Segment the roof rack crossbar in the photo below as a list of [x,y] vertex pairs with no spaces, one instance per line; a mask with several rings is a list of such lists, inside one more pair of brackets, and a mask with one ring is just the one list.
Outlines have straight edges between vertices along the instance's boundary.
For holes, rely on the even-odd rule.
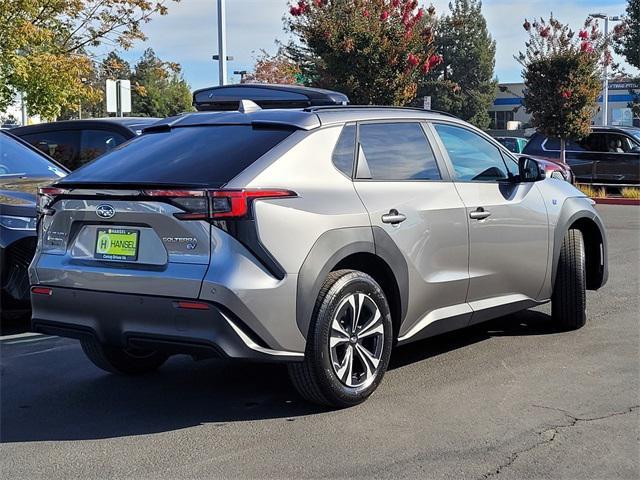
[[309,112],[328,110],[358,109],[378,109],[401,110],[407,110],[425,112],[435,113],[454,118],[458,118],[458,117],[450,113],[438,110],[426,109],[416,107],[381,105],[328,105],[326,106],[313,106],[305,108],[304,111]]

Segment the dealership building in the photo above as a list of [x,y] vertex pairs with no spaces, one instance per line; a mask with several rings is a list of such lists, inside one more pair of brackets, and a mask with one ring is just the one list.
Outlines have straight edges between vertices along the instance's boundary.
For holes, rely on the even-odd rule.
[[[523,104],[523,97],[524,83],[505,83],[499,85],[498,93],[490,110],[492,121],[491,128],[497,130],[518,130],[527,127],[531,116],[525,112]],[[640,84],[631,82],[610,82],[608,93],[608,125],[629,126],[635,124],[639,126],[640,119],[634,119],[629,104],[633,99],[632,90],[640,91]],[[598,100],[599,105],[593,121],[594,125],[602,125],[603,105],[603,99],[602,94]]]

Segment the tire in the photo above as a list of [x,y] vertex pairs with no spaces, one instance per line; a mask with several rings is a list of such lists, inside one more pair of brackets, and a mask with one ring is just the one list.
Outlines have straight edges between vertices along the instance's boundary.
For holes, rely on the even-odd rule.
[[93,339],[81,340],[82,348],[85,354],[93,364],[105,371],[112,373],[126,375],[139,375],[155,371],[168,359],[168,355],[153,351],[137,350],[121,348],[103,344]]
[[[389,307],[383,291],[373,278],[362,272],[351,270],[338,270],[329,274],[318,295],[308,335],[304,362],[289,364],[289,373],[293,384],[301,396],[312,403],[341,408],[353,406],[365,401],[378,387],[387,368],[393,343],[393,329]],[[361,312],[356,320],[355,336],[352,324],[357,310]]]
[[570,229],[566,234],[563,240],[552,297],[552,317],[555,323],[563,330],[577,330],[586,324],[586,276],[584,243],[582,233],[575,229]]

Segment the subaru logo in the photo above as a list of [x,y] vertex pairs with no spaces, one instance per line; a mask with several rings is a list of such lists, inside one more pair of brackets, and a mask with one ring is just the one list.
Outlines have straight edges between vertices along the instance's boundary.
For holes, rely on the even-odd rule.
[[115,210],[111,205],[103,204],[96,207],[96,213],[99,217],[104,218],[106,219],[111,218],[115,215]]

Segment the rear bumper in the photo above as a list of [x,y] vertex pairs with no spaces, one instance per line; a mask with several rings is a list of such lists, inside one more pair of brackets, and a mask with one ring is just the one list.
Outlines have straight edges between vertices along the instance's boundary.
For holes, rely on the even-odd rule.
[[301,361],[304,353],[275,350],[268,348],[263,341],[240,320],[222,306],[212,303],[206,303],[208,309],[185,309],[178,306],[179,299],[173,298],[54,287],[50,295],[32,294],[32,329],[37,332],[79,339],[92,337],[103,343],[121,347],[143,347],[175,354],[184,353],[200,358],[221,357],[260,361],[279,362]]

